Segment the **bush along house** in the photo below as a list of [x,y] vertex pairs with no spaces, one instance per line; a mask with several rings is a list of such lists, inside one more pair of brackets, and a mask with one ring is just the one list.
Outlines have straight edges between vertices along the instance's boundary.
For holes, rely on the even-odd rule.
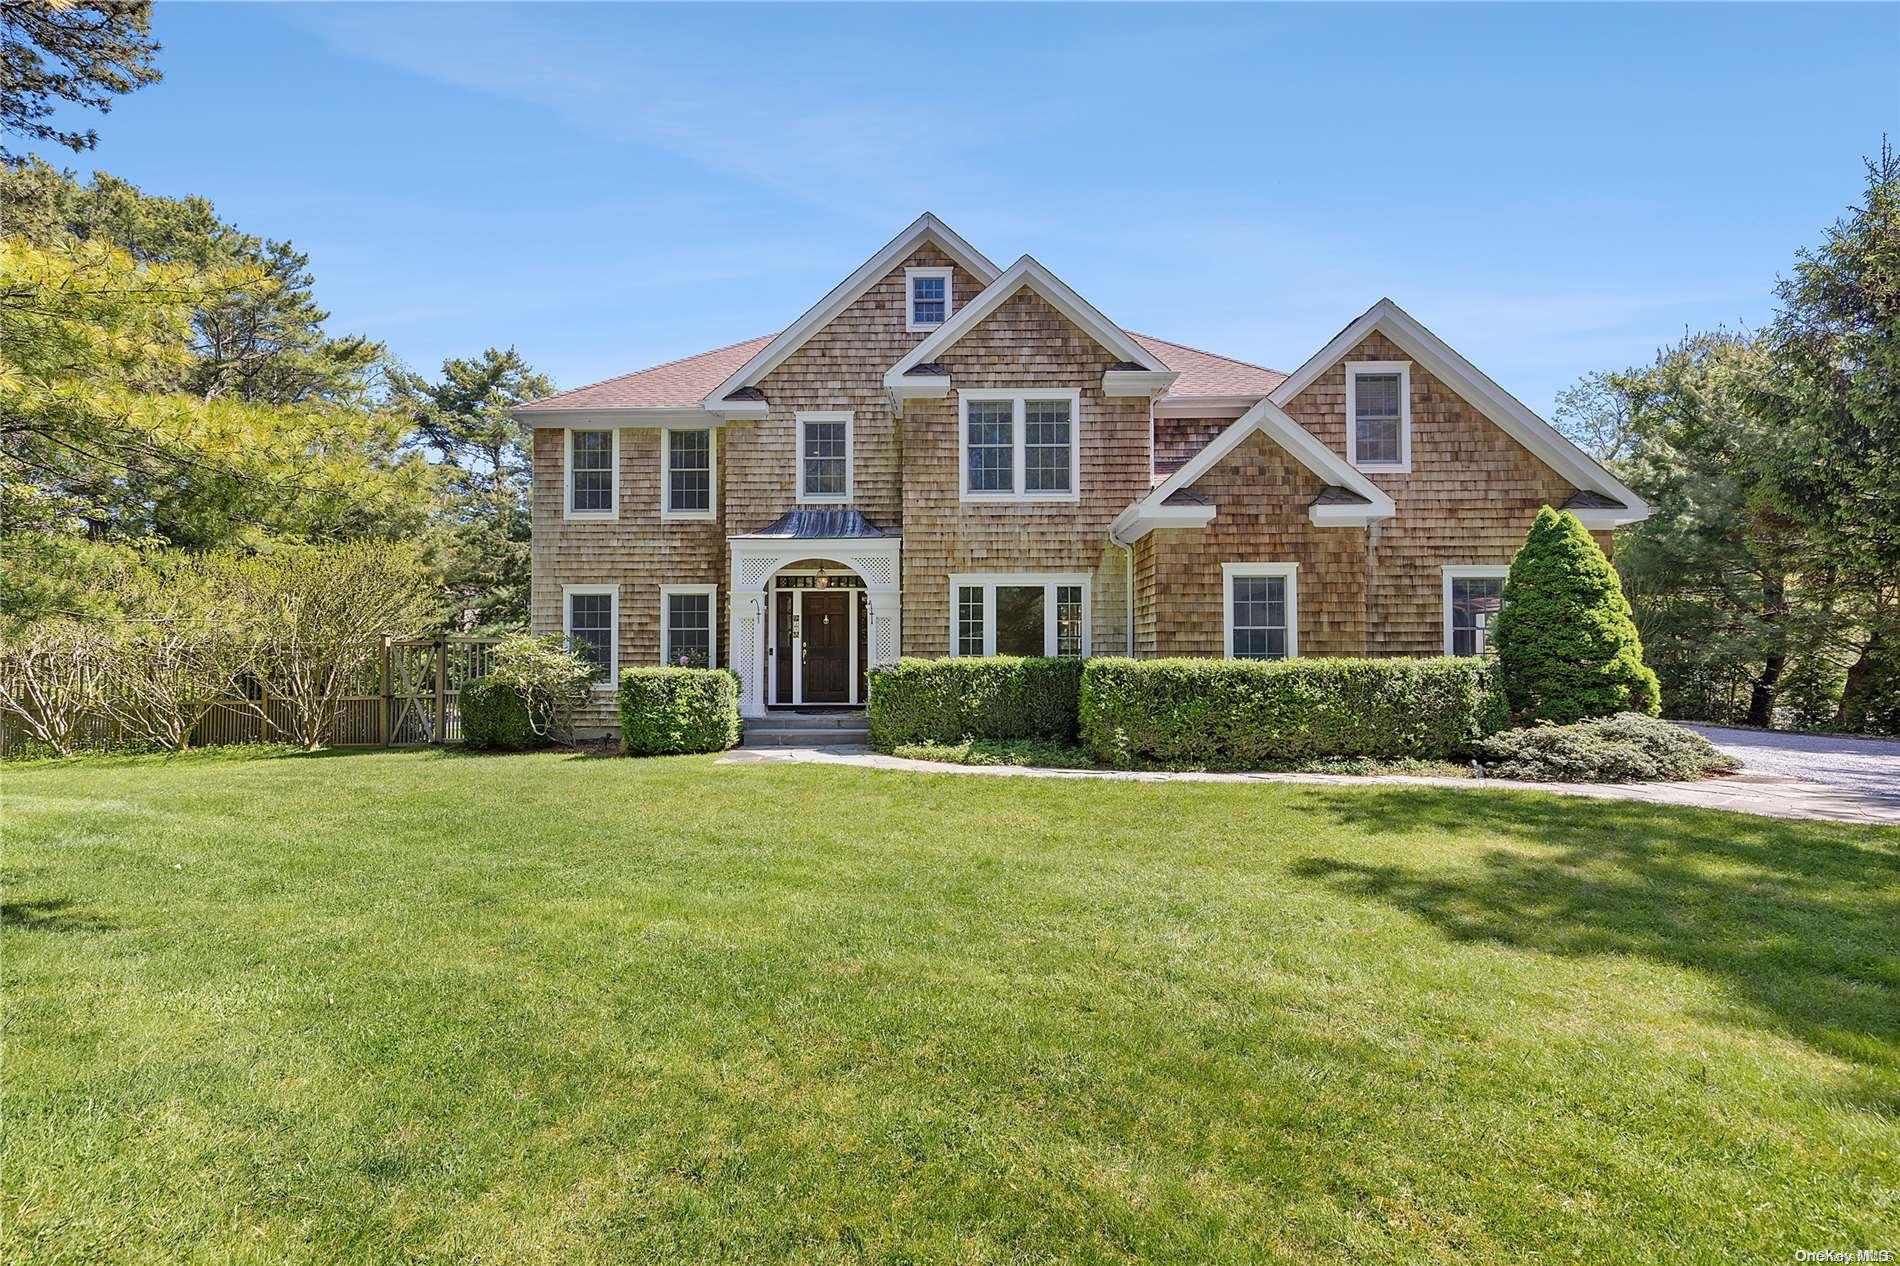
[[[1390,300],[1381,299],[1289,374],[1124,330],[1030,256],[1000,269],[932,215],[922,216],[783,331],[530,402],[516,414],[533,431],[533,628],[566,636],[598,664],[604,688],[622,667],[664,664],[729,667],[739,675],[741,713],[757,718],[774,709],[861,706],[869,669],[904,655],[1363,656],[1480,654],[1505,571],[1540,506],[1572,509],[1607,548],[1609,528],[1644,518],[1648,508],[1617,479]],[[603,688],[584,725],[613,729],[612,694]]]

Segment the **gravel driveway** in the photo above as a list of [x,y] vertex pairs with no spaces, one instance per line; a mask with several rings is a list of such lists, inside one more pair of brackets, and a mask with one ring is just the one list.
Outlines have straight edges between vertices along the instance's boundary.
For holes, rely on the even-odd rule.
[[1900,818],[1900,741],[1768,732],[1699,724],[1685,725],[1744,763],[1740,779],[1760,780],[1765,792],[1786,779],[1827,789],[1846,803],[1863,806],[1881,816]]

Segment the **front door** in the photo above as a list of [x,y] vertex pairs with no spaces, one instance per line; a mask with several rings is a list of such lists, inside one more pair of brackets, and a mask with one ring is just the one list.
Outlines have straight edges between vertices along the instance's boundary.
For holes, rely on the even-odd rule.
[[849,696],[850,625],[847,602],[856,595],[841,591],[811,591],[803,592],[800,618],[803,653],[803,703],[847,703]]

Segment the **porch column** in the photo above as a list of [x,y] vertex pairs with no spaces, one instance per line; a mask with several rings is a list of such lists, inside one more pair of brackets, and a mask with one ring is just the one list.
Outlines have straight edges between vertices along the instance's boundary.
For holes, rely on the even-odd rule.
[[867,639],[868,661],[867,668],[893,662],[901,655],[901,595],[899,589],[868,589],[867,596],[870,610],[871,624]]
[[730,596],[730,628],[729,633],[730,667],[740,677],[739,705],[742,717],[760,717],[765,715],[765,674],[761,663],[764,620],[763,594],[755,592],[733,592]]

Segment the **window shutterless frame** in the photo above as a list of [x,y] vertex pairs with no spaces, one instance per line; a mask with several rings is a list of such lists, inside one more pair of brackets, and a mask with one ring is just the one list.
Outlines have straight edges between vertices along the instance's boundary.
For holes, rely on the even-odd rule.
[[1507,579],[1510,568],[1508,564],[1493,565],[1447,565],[1442,568],[1443,651],[1444,655],[1455,655],[1454,598],[1454,582],[1461,579]]
[[1088,573],[1027,572],[1023,573],[973,573],[953,574],[949,577],[948,612],[949,650],[951,657],[963,657],[972,653],[963,646],[961,613],[967,609],[974,617],[976,609],[963,601],[963,590],[981,591],[981,656],[996,655],[997,619],[997,588],[1037,588],[1042,591],[1044,632],[1042,654],[1053,657],[1061,653],[1060,607],[1063,589],[1080,589],[1079,649],[1073,653],[1085,658],[1092,652],[1092,579]]
[[1283,578],[1285,598],[1286,658],[1298,657],[1297,562],[1282,563],[1224,563],[1222,569],[1223,631],[1223,653],[1226,658],[1235,658],[1234,642],[1235,624],[1234,581],[1238,578]]
[[660,615],[659,664],[666,666],[672,663],[672,597],[677,596],[704,596],[707,600],[707,668],[718,668],[717,653],[719,617],[716,584],[661,585],[660,592]]
[[[1016,389],[968,389],[959,391],[958,420],[958,455],[960,500],[967,503],[1073,503],[1079,501],[1081,432],[1080,389],[1054,389],[1027,391]],[[1008,489],[972,490],[970,476],[970,405],[979,402],[1009,402],[1011,419],[1010,434],[1011,476]],[[1057,490],[1029,490],[1027,468],[1032,446],[1027,441],[1030,405],[1043,402],[1066,403],[1068,440],[1067,489]]]
[[606,673],[604,680],[593,682],[593,689],[600,691],[615,690],[618,670],[619,624],[619,586],[615,584],[570,584],[562,586],[562,615],[564,640],[571,639],[573,632],[573,598],[580,596],[608,596],[610,600]]
[[[704,522],[716,520],[718,507],[718,429],[709,427],[670,427],[661,429],[659,451],[660,475],[660,516],[663,521]],[[706,436],[708,494],[706,507],[701,509],[674,510],[673,505],[673,455],[674,436],[702,433]]]
[[[1410,361],[1366,361],[1346,363],[1346,447],[1348,463],[1360,470],[1375,473],[1409,473],[1412,461]],[[1399,457],[1397,461],[1361,461],[1358,451],[1358,378],[1370,375],[1396,375],[1398,379],[1398,395]]]
[[[854,414],[850,411],[804,411],[795,413],[796,472],[796,501],[805,504],[848,504],[852,498],[854,473]],[[840,424],[843,430],[843,451],[842,456],[843,486],[840,492],[813,492],[809,486],[810,462],[813,456],[808,448],[808,429],[815,425],[834,430]]]
[[[905,270],[905,327],[908,332],[921,332],[933,330],[948,320],[953,311],[953,269],[949,267],[913,267]],[[919,320],[919,292],[918,281],[927,279],[941,281],[941,309],[935,320]]]
[[[607,521],[617,518],[619,495],[619,429],[608,427],[571,427],[565,429],[563,435],[563,519],[570,521]],[[608,468],[611,473],[609,506],[604,509],[576,510],[575,453],[577,436],[602,434],[608,436]]]

